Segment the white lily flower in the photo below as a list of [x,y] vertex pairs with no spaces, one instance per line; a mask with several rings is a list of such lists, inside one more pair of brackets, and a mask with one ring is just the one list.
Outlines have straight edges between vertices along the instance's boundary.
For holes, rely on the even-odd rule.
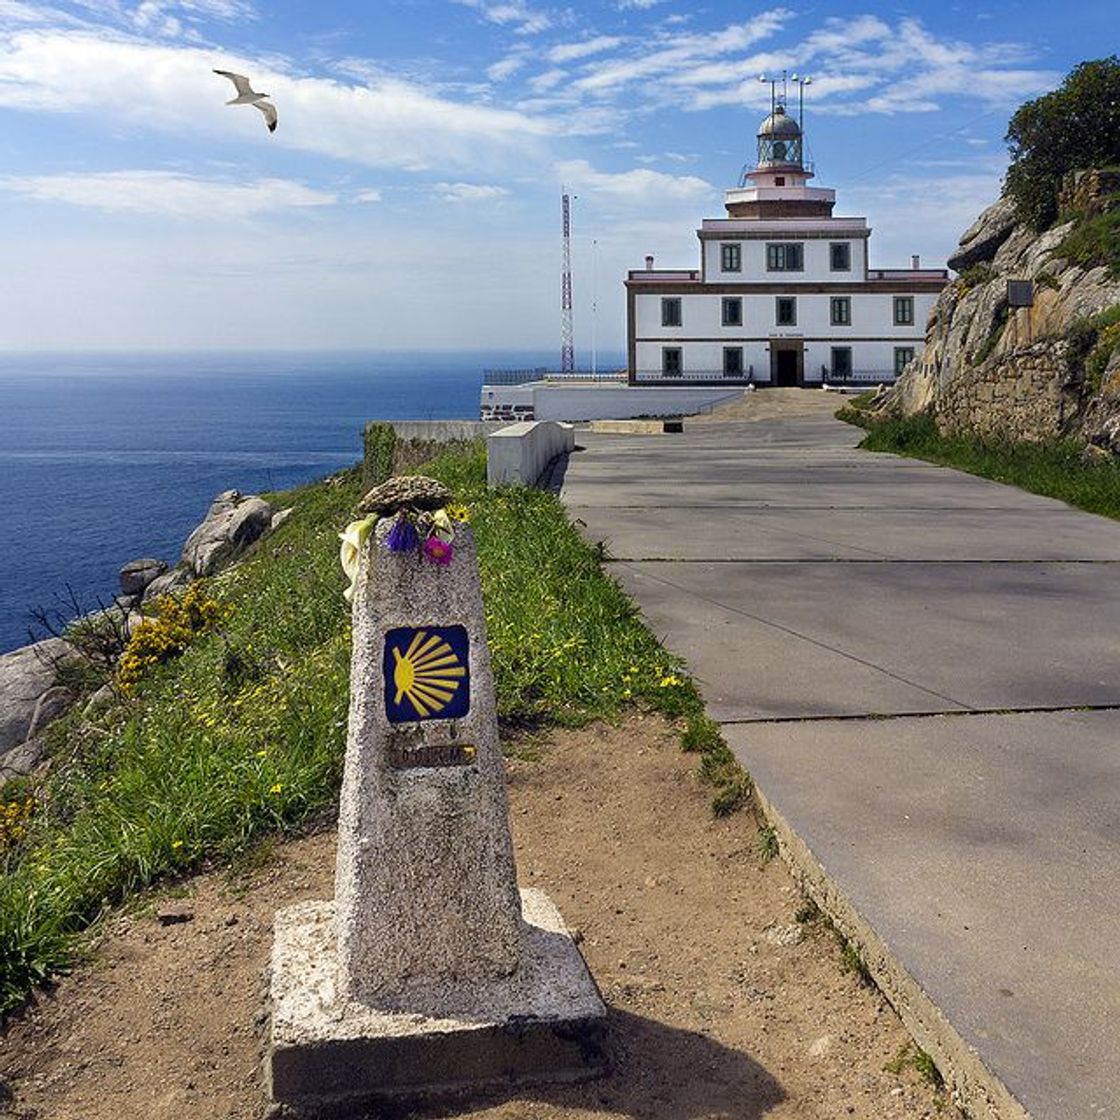
[[372,516],[349,524],[340,536],[341,543],[340,552],[340,560],[344,573],[351,582],[343,592],[343,596],[347,603],[352,601],[356,586],[361,552],[378,518]]
[[441,508],[431,513],[432,532],[437,538],[445,543],[450,543],[454,537],[454,532],[451,520],[446,510]]

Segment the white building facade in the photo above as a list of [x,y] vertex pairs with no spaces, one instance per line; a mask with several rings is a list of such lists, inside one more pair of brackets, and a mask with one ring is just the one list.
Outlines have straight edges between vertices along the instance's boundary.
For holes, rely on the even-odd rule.
[[696,270],[657,269],[649,256],[644,269],[630,271],[625,282],[627,297],[628,378],[631,384],[670,383],[752,383],[758,385],[806,385],[889,382],[922,352],[927,318],[949,275],[945,270],[921,269],[915,257],[909,270],[869,268],[870,228],[862,217],[833,217],[835,191],[806,185],[814,172],[802,162],[802,127],[778,105],[759,129],[757,164],[740,187],[725,191],[726,218],[704,220],[698,232],[701,266]]

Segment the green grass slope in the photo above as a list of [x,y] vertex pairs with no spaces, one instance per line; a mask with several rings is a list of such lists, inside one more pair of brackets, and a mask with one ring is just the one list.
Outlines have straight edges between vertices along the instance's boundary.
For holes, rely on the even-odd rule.
[[[82,931],[136,891],[208,864],[235,861],[266,835],[294,830],[336,804],[345,744],[349,688],[350,624],[338,554],[338,533],[351,518],[362,488],[359,468],[275,498],[295,511],[250,557],[211,582],[207,591],[222,607],[220,623],[196,637],[180,656],[148,670],[126,698],[86,717],[78,709],[52,728],[53,767],[45,780],[12,783],[1,797],[19,823],[0,837],[0,1014],[20,1004],[33,988],[72,963]],[[507,730],[617,718],[631,704],[683,719],[684,748],[702,751],[701,773],[716,787],[715,810],[730,811],[747,799],[749,787],[679,663],[658,645],[620,589],[602,571],[596,551],[579,538],[555,495],[524,489],[486,490],[484,448],[438,459],[424,469],[447,483],[469,508],[478,546],[500,717]]]

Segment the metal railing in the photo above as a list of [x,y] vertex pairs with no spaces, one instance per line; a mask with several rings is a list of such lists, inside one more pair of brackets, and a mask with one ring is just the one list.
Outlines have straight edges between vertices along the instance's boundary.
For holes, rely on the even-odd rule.
[[552,381],[613,382],[625,382],[627,373],[623,370],[601,371],[580,370],[567,372],[540,367],[531,369],[484,370],[482,376],[483,384],[494,386],[513,386],[542,381]]
[[827,371],[822,369],[820,377],[822,381],[835,385],[865,385],[892,384],[899,374],[894,370],[856,370],[845,373],[841,372]]
[[[677,372],[667,373],[659,369],[636,370],[632,378],[633,383],[679,385],[692,383],[742,385],[751,384],[766,386],[777,383],[773,379],[759,377],[752,367],[737,373],[726,373],[722,370],[688,369]],[[813,384],[823,382],[840,385],[869,385],[893,383],[897,376],[894,370],[858,370],[845,373],[833,372],[823,369],[816,375],[809,373],[802,376],[802,383],[807,379]]]
[[754,382],[755,376],[753,366],[738,372],[730,373],[723,370],[689,369],[672,372],[666,372],[660,369],[635,370],[632,379],[634,383],[682,384],[693,383],[743,385]]

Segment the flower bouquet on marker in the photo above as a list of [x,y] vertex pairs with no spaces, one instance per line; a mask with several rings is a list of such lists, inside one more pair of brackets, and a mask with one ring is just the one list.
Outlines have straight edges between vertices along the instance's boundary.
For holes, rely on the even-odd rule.
[[[373,508],[374,512],[362,519],[351,522],[341,534],[340,562],[350,583],[343,593],[347,603],[353,598],[361,552],[378,521],[391,518],[393,523],[383,539],[383,546],[394,553],[415,552],[426,561],[441,567],[449,565],[454,557],[455,526],[469,523],[469,514],[464,506],[448,502],[432,508],[433,500],[445,499],[446,491],[437,483],[429,487],[418,485],[434,481],[415,476],[407,479],[393,479],[367,494],[359,508]],[[408,490],[421,491],[415,503],[409,501]]]

